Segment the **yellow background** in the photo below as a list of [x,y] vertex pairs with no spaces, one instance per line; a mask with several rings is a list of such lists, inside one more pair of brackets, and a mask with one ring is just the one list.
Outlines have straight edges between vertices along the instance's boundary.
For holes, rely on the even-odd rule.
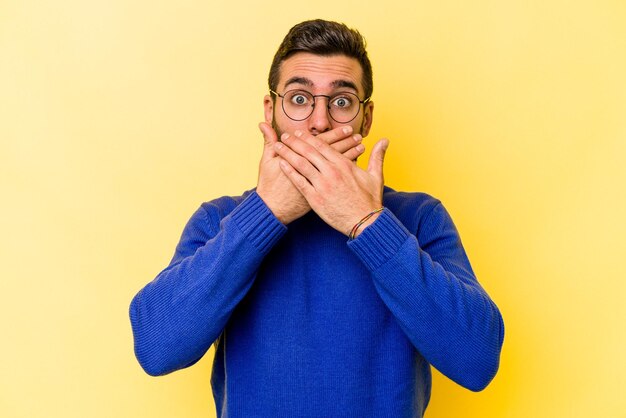
[[156,379],[145,375],[134,358],[127,310],[131,297],[169,262],[183,227],[200,202],[226,194],[237,194],[255,185],[262,140],[256,126],[261,119],[267,72],[275,49],[289,28],[301,20],[318,17],[343,21],[359,29],[367,38],[374,67],[375,123],[366,145],[385,135],[392,141],[385,164],[387,184],[398,189],[425,191],[441,199],[454,218],[481,283],[501,308],[507,328],[500,373],[485,391],[473,394],[436,373],[428,417],[626,417],[625,278],[626,6],[623,0],[573,1],[402,1],[389,4],[358,1],[264,2],[148,1],[144,0],[64,1],[0,1],[0,180],[1,184],[0,297],[0,417],[211,417],[215,413],[209,383],[212,351],[195,367]]

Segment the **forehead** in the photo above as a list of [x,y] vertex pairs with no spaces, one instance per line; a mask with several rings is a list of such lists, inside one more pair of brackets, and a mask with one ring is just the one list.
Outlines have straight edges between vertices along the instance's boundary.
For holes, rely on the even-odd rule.
[[322,56],[309,53],[300,52],[293,55],[281,63],[279,77],[278,87],[283,89],[288,81],[299,78],[303,78],[311,81],[312,85],[309,86],[315,93],[328,91],[335,88],[343,82],[348,82],[357,86],[359,94],[363,92],[362,81],[362,69],[360,63],[354,58],[341,55]]

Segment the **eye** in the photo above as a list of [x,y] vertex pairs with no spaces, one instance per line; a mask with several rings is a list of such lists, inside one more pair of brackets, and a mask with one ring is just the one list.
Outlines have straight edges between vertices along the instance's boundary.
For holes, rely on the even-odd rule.
[[343,109],[348,108],[352,106],[352,100],[349,96],[343,95],[342,96],[338,96],[333,98],[332,102],[332,106]]
[[309,97],[306,94],[302,93],[295,93],[291,96],[290,101],[291,103],[298,106],[303,106],[307,105],[309,101]]

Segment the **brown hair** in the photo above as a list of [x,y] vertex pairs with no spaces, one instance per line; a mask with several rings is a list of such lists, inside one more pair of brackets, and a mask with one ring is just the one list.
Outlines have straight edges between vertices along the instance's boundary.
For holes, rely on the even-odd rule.
[[363,72],[362,85],[366,98],[371,97],[373,90],[373,81],[371,64],[367,54],[365,38],[356,30],[348,28],[345,24],[341,23],[317,19],[302,22],[291,28],[279,47],[274,57],[270,70],[268,79],[269,89],[276,91],[279,79],[280,64],[296,52],[306,52],[322,56],[343,55],[356,59],[360,63]]

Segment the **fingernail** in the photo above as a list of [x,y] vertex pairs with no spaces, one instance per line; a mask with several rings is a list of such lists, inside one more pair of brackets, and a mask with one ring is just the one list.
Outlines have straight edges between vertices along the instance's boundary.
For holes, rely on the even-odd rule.
[[352,127],[350,126],[345,126],[344,128],[343,126],[343,130],[342,128],[344,134],[348,134],[352,132]]
[[297,129],[294,133],[295,136],[299,138],[300,137],[302,136],[302,131],[298,130]]
[[359,142],[363,139],[361,135],[359,134],[357,134],[353,136],[353,139],[356,141],[354,142]]
[[363,152],[365,149],[365,147],[361,144],[360,144],[355,147],[358,152]]
[[280,149],[285,146],[280,142],[276,142],[274,146],[274,147],[276,150],[280,150]]
[[289,138],[289,134],[287,133],[283,133],[281,136],[281,140],[285,140]]

